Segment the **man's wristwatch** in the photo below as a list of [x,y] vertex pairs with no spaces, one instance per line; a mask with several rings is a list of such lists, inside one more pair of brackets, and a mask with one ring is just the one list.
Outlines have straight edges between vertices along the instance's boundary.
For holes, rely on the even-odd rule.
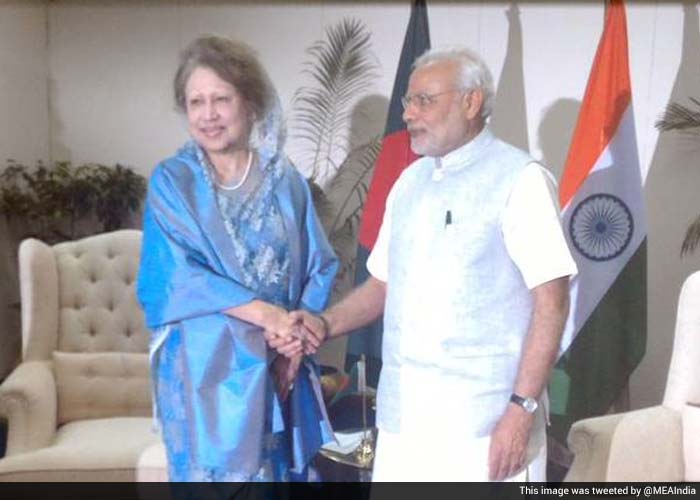
[[527,412],[532,414],[537,410],[538,406],[537,400],[531,397],[523,397],[513,393],[510,397],[510,402],[514,403],[520,406]]

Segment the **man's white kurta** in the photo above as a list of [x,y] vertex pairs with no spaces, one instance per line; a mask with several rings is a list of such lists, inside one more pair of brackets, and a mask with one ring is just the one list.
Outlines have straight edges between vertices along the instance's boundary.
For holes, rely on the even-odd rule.
[[[490,431],[506,408],[513,386],[523,342],[532,312],[530,289],[553,279],[577,272],[562,233],[553,188],[545,170],[524,153],[494,138],[487,129],[466,145],[441,158],[422,158],[406,169],[390,193],[380,234],[366,265],[372,276],[387,283],[382,371],[378,392],[378,424],[380,431],[374,478],[378,480],[484,480]],[[544,460],[545,412],[543,403],[536,416],[527,458]],[[417,476],[410,465],[418,462],[424,473]]]

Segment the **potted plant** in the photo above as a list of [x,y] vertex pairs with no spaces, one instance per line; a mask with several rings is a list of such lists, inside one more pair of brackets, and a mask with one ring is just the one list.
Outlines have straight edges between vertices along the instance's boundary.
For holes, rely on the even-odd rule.
[[111,231],[122,227],[129,216],[138,210],[146,191],[146,179],[129,168],[118,164],[113,167],[92,163],[74,166],[69,162],[59,161],[49,165],[39,162],[33,168],[12,160],[8,160],[6,167],[0,174],[0,213],[5,216],[10,226],[14,228],[19,238],[36,237],[50,243],[77,238],[94,232]]

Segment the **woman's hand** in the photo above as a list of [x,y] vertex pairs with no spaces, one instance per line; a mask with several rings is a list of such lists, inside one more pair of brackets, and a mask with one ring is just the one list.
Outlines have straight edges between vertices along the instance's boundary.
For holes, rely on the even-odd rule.
[[291,358],[284,356],[277,356],[273,362],[271,367],[273,379],[275,383],[276,389],[281,401],[285,401],[293,387],[302,359],[302,354]]
[[296,319],[290,316],[286,310],[276,305],[257,299],[246,304],[227,309],[224,313],[259,326],[263,329],[265,338],[270,348],[274,349],[284,356],[293,357],[304,352],[303,334],[300,330]]
[[297,310],[289,313],[290,317],[303,328],[305,343],[305,354],[315,353],[318,349],[329,337],[329,324],[322,314],[316,315],[304,310]]
[[305,343],[305,333],[298,321],[285,310],[278,307],[273,308],[275,309],[270,309],[266,322],[264,334],[266,340],[270,348],[274,349],[280,354],[288,358],[291,358],[302,355],[306,350]]
[[263,326],[266,332],[269,332],[272,336],[288,339],[294,337],[298,337],[296,320],[284,309],[269,303],[263,317]]
[[284,356],[291,358],[303,354],[314,354],[328,335],[327,323],[318,317],[304,311],[298,311],[290,312],[276,305],[259,300],[254,300],[247,304],[228,309],[225,313],[257,325],[263,328],[266,341],[269,347]]
[[304,338],[299,326],[296,326],[293,332],[289,336],[279,335],[271,331],[267,330],[264,331],[264,335],[268,345],[271,349],[275,350],[281,355],[288,358],[292,358],[304,354],[305,344]]

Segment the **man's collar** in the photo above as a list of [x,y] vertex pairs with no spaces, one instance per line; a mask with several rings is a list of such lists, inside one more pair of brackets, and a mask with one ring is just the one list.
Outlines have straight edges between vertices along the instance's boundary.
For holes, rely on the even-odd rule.
[[435,157],[435,169],[448,171],[461,169],[470,164],[479,154],[493,139],[493,135],[486,125],[481,132],[469,142],[441,157]]

